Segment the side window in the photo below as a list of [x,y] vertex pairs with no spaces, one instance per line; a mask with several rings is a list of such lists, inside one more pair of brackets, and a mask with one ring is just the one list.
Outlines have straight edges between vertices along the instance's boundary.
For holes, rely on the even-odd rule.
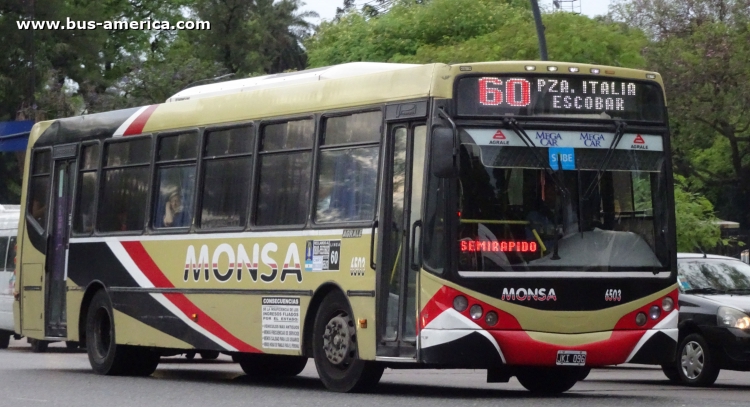
[[5,271],[11,271],[15,270],[16,247],[17,241],[16,235],[9,238],[8,248],[8,252],[6,262],[6,266]]
[[379,143],[381,136],[382,113],[377,111],[325,119],[320,146],[320,155],[317,185],[315,219],[316,223],[353,222],[370,220],[374,218],[377,187],[377,176],[379,157]]
[[13,268],[7,269],[7,260],[6,256],[8,247],[8,237],[0,236],[0,271],[11,270]]
[[250,184],[250,174],[252,166],[252,154],[254,143],[254,134],[252,125],[234,128],[212,131],[206,133],[202,168],[203,182],[201,202],[200,224],[202,228],[213,228],[240,227],[245,225]]
[[157,180],[153,211],[153,227],[158,228],[168,228],[189,227],[192,223],[196,168],[197,164],[198,138],[198,132],[191,132],[177,135],[162,136],[158,138],[157,169]]
[[138,139],[105,144],[105,156],[102,173],[102,189],[98,205],[96,225],[98,231],[105,232],[130,231],[139,231],[143,229],[145,222],[145,214],[150,174],[151,138],[138,138]]
[[261,144],[259,152],[260,167],[258,193],[255,217],[255,223],[260,226],[281,225],[296,225],[305,223],[309,199],[309,187],[312,165],[312,150],[315,128],[314,119],[293,121],[264,126],[261,133]]
[[81,150],[80,167],[78,179],[78,188],[77,203],[75,208],[73,229],[75,233],[84,234],[90,234],[94,229],[95,199],[98,181],[99,144],[83,146]]
[[47,224],[47,208],[49,197],[51,166],[51,150],[45,150],[43,151],[34,151],[32,159],[32,173],[30,181],[31,186],[27,203],[28,212],[42,228],[46,230]]

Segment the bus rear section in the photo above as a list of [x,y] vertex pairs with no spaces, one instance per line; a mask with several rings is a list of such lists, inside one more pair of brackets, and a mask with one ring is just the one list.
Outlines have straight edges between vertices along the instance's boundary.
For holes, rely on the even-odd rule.
[[[427,364],[487,367],[498,381],[514,375],[529,389],[568,389],[589,367],[627,363],[663,364],[671,360],[677,341],[677,300],[671,163],[664,99],[660,84],[644,72],[621,70],[605,77],[599,69],[562,64],[558,70],[564,74],[519,73],[496,72],[491,64],[477,64],[463,71],[488,72],[459,75],[454,86],[454,99],[445,106],[456,114],[433,132],[432,171],[427,193],[424,236],[424,272],[420,279],[420,320],[421,359]],[[453,160],[439,157],[453,145]]]

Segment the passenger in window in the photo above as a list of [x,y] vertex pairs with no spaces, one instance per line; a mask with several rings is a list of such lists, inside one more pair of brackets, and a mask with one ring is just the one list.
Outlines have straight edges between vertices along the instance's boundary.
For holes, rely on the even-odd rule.
[[41,202],[36,196],[32,203],[31,211],[33,218],[39,223],[43,225],[40,226],[46,226],[41,223],[44,222],[47,209],[46,207],[46,203]]
[[182,227],[189,226],[190,219],[188,214],[183,205],[180,190],[176,189],[169,194],[166,202],[165,213],[163,219],[163,227]]
[[316,219],[321,220],[328,220],[331,216],[330,212],[333,208],[331,206],[332,193],[333,191],[332,183],[328,182],[320,182],[318,190],[317,213]]

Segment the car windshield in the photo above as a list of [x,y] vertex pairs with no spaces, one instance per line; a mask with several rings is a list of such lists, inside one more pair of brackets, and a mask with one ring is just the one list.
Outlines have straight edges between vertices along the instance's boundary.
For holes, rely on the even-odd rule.
[[[461,136],[459,190],[459,271],[542,271],[559,270],[592,271],[668,271],[668,247],[665,230],[668,217],[664,154],[661,148],[661,137],[626,133],[617,148],[609,151],[613,134],[566,132],[528,131],[535,148],[518,143],[518,136],[510,130],[462,129]],[[551,172],[550,163],[556,160],[562,162],[562,169]]]
[[750,291],[750,266],[738,260],[698,258],[694,259],[680,259],[678,262],[678,280],[680,288],[683,292],[690,292],[695,290],[708,291],[728,292],[739,291]]

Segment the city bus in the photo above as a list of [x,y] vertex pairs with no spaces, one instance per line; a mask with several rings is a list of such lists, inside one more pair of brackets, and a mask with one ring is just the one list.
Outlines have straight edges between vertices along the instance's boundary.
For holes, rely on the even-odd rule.
[[16,284],[16,331],[36,340],[78,341],[85,344],[93,371],[106,375],[151,375],[162,356],[195,351],[218,351],[230,355],[249,376],[290,376],[299,374],[311,357],[325,387],[338,392],[364,391],[378,383],[385,368],[486,368],[488,382],[507,382],[513,377],[532,392],[555,393],[567,391],[593,367],[626,363],[665,364],[673,358],[677,337],[676,243],[668,119],[662,81],[658,73],[614,67],[559,62],[486,62],[459,64],[354,63],[200,86],[183,90],[161,104],[41,122],[31,131],[22,199],[24,220],[19,231],[19,272]]

